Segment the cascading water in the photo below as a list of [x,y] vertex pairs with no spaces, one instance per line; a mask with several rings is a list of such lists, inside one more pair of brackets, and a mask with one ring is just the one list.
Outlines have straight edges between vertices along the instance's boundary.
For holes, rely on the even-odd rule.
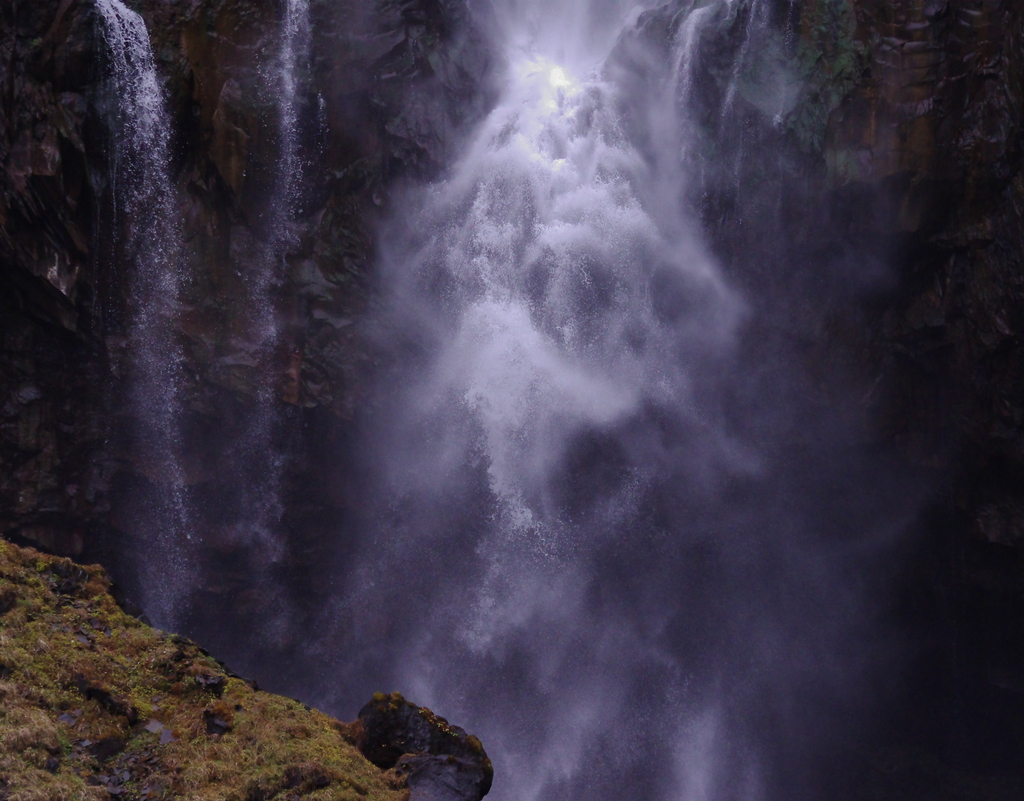
[[[285,462],[277,387],[282,327],[276,297],[286,274],[286,258],[297,248],[302,174],[302,112],[311,40],[309,0],[288,0],[263,76],[268,113],[262,121],[279,153],[267,196],[251,223],[255,236],[241,263],[245,292],[236,304],[244,309],[242,323],[232,327],[230,359],[251,369],[254,378],[234,409],[245,416],[244,434],[225,447],[221,457],[233,467],[211,492],[209,474],[189,462],[184,450],[203,425],[185,407],[191,384],[186,380],[182,333],[187,327],[188,264],[194,256],[181,252],[182,215],[170,176],[171,127],[144,20],[118,0],[95,0],[111,55],[113,111],[115,118],[114,220],[111,225],[123,262],[132,266],[126,358],[132,367],[128,382],[136,464],[143,486],[131,486],[133,519],[124,523],[139,543],[129,558],[138,574],[139,602],[154,622],[170,628],[201,629],[202,603],[194,595],[217,582],[216,555],[230,549],[233,560],[265,590],[259,629],[240,635],[255,643],[280,640],[290,616],[275,573],[285,556],[281,488]],[[188,481],[195,480],[197,489],[190,494]]]
[[[275,99],[278,152],[274,191],[265,214],[262,249],[250,278],[250,347],[254,361],[265,366],[275,360],[280,334],[280,321],[273,297],[275,288],[284,280],[284,259],[297,247],[296,218],[299,212],[299,190],[303,167],[300,155],[301,74],[309,58],[311,34],[309,0],[287,0],[281,25],[279,46],[267,79],[269,92]],[[255,562],[266,565],[283,557],[280,524],[283,510],[281,496],[282,460],[275,443],[277,420],[275,387],[266,381],[257,388],[256,407],[246,440],[241,446],[237,461],[245,466],[242,481],[247,517],[238,526],[246,531],[245,539],[260,552]],[[262,371],[266,375],[275,373],[270,369]]]
[[398,688],[480,735],[496,764],[494,799],[551,800],[822,798],[821,771],[860,721],[853,703],[875,657],[861,594],[861,570],[911,515],[837,413],[807,398],[799,360],[771,330],[723,273],[703,242],[699,220],[685,201],[693,136],[697,64],[706,27],[752,19],[751,2],[676,3],[672,74],[636,97],[603,59],[626,15],[598,4],[553,3],[499,7],[493,15],[511,67],[503,96],[445,179],[404,196],[381,238],[382,283],[388,306],[377,321],[379,342],[391,355],[390,373],[382,378],[359,467],[366,473],[364,527],[356,554],[346,550],[347,590],[328,623],[339,658],[331,683],[346,688],[332,701],[345,709],[375,690]]
[[[232,467],[222,495],[227,496],[224,531],[219,535],[230,541],[231,562],[260,587],[261,611],[259,622],[242,637],[257,648],[283,639],[291,622],[278,572],[288,556],[283,514],[282,485],[286,462],[282,441],[285,437],[277,377],[286,369],[280,364],[284,326],[278,302],[287,273],[287,260],[299,246],[300,191],[303,171],[301,117],[311,41],[309,0],[288,0],[271,50],[261,54],[260,85],[265,116],[260,120],[267,138],[276,144],[276,161],[267,182],[271,187],[249,224],[254,236],[240,269],[245,281],[244,321],[237,341],[238,357],[253,370],[254,380],[241,407],[245,416],[244,433],[229,445],[226,460]],[[202,605],[195,605],[191,625],[201,627]]]
[[[283,25],[279,63],[280,100],[279,105],[281,152],[278,168],[278,193],[288,221],[294,218],[298,211],[298,189],[302,168],[299,150],[301,132],[300,127],[301,88],[300,73],[310,55],[312,33],[311,28],[309,0],[287,0]],[[278,235],[286,245],[291,238],[282,233]]]
[[117,99],[113,156],[114,231],[121,236],[127,263],[131,265],[128,340],[130,367],[128,389],[138,471],[149,477],[154,488],[151,502],[131,525],[146,542],[139,548],[147,555],[139,561],[144,605],[155,622],[172,626],[191,569],[187,541],[190,537],[190,506],[182,460],[180,430],[183,352],[172,331],[171,321],[178,311],[179,291],[188,278],[180,264],[180,241],[175,194],[170,178],[170,125],[144,20],[117,0],[95,0],[110,54],[112,87]]

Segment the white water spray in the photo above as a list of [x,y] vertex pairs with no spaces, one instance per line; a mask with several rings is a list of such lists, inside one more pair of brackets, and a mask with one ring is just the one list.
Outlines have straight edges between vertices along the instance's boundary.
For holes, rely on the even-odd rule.
[[[344,549],[347,592],[329,625],[340,656],[334,683],[361,695],[397,688],[479,735],[495,763],[495,801],[617,801],[623,797],[679,801],[724,801],[822,797],[799,784],[823,747],[810,731],[830,737],[830,712],[845,702],[865,663],[857,567],[863,537],[883,539],[906,521],[898,503],[886,508],[877,484],[861,498],[847,487],[885,473],[864,456],[840,420],[788,387],[806,385],[800,357],[757,311],[772,299],[747,303],[710,254],[686,191],[706,161],[712,181],[726,175],[738,132],[722,131],[723,147],[702,151],[723,113],[764,114],[737,87],[763,17],[761,0],[680,1],[652,16],[597,2],[510,2],[497,4],[492,21],[510,70],[500,99],[444,179],[395,199],[396,212],[380,236],[385,311],[377,319],[379,342],[392,362],[380,384],[359,470],[370,477],[359,500],[366,511],[356,550]],[[765,241],[763,254],[745,254],[758,270],[779,253]],[[801,702],[809,688],[827,700],[822,709]],[[621,46],[602,64],[622,30]]]
[[[594,601],[599,562],[620,547],[646,549],[665,536],[702,540],[700,532],[659,530],[644,508],[668,475],[686,493],[716,493],[725,477],[758,473],[759,455],[730,434],[715,400],[717,372],[727,370],[745,304],[727,285],[678,199],[679,164],[654,169],[625,137],[617,89],[600,78],[600,62],[578,59],[582,75],[518,38],[509,53],[511,68],[506,92],[448,178],[425,191],[385,237],[384,267],[392,301],[391,325],[405,332],[416,355],[400,365],[401,386],[389,387],[387,430],[372,444],[375,459],[386,453],[382,497],[390,498],[402,523],[374,533],[375,565],[364,564],[349,610],[359,628],[363,608],[379,615],[396,600],[390,575],[426,570],[442,585],[403,586],[422,609],[422,626],[407,633],[395,682],[423,703],[458,709],[458,720],[481,731],[499,767],[494,797],[521,801],[548,798],[565,782],[576,782],[602,733],[635,714],[635,690],[626,677],[657,674],[660,691],[700,714],[701,699],[686,691],[687,676],[656,633],[668,618],[652,609],[643,621]],[[488,675],[492,665],[530,663],[532,674],[516,691],[531,693],[546,717],[525,745],[508,718],[498,727],[464,698],[462,663]],[[662,101],[684,115],[692,55],[708,10],[693,13],[676,48],[676,72]],[[629,745],[618,742],[605,755],[608,770],[629,769]],[[667,740],[680,736],[669,719],[653,723]],[[673,145],[663,147],[678,154],[682,135],[677,126]],[[562,41],[562,54],[582,51]]]
[[286,10],[281,38],[280,63],[280,85],[281,93],[279,103],[281,150],[278,172],[279,193],[289,216],[293,218],[298,211],[298,190],[303,166],[299,154],[300,132],[300,72],[309,60],[312,37],[309,0],[287,0]]

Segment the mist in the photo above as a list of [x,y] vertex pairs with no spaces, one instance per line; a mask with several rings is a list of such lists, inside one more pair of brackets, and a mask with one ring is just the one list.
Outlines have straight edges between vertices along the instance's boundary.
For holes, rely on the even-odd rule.
[[[36,0],[3,5],[0,163],[2,539],[47,553],[38,564],[102,564],[124,609],[208,669],[260,683],[259,705],[243,707],[270,739],[303,734],[253,711],[285,694],[322,724],[323,743],[352,739],[396,798],[407,790],[369,738],[397,739],[385,718],[425,706],[478,738],[494,763],[493,797],[501,801],[818,801],[1024,797],[1024,560],[1024,295],[1023,14],[1014,2],[823,0],[215,0]],[[126,748],[115,762],[95,753],[77,719],[81,681],[39,714],[78,732],[71,751],[25,750],[26,785],[87,770],[131,794],[150,772],[119,769],[151,747],[137,672],[101,669],[141,716],[117,714]],[[467,733],[464,771],[437,752],[405,761],[413,799],[455,774],[471,798],[490,786],[491,767]],[[336,791],[355,773],[312,770],[295,751],[294,767],[265,765],[277,793]],[[53,614],[83,616],[84,630],[51,629],[73,669],[92,644],[125,642],[73,604]],[[188,713],[190,742],[250,747],[243,735],[201,725],[199,705]],[[30,640],[0,668],[46,690]],[[175,669],[198,704],[218,687],[191,679],[185,659]],[[165,751],[169,793],[179,793],[178,747]],[[47,629],[34,610],[17,605],[5,617]],[[212,787],[223,777],[204,755],[193,766]],[[238,786],[270,787],[235,764]]]
[[[375,690],[398,689],[481,736],[495,764],[494,799],[809,799],[842,797],[865,737],[879,724],[887,675],[903,656],[870,598],[884,595],[890,560],[912,526],[923,488],[864,435],[859,377],[834,364],[823,380],[799,308],[855,300],[886,277],[867,249],[798,265],[764,196],[784,189],[743,186],[744,164],[777,160],[769,145],[775,109],[760,144],[728,128],[748,59],[786,32],[784,15],[738,1],[677,4],[652,16],[624,5],[573,3],[498,4],[473,10],[500,50],[505,67],[497,103],[441,178],[398,193],[379,233],[379,310],[371,324],[381,368],[350,469],[359,475],[359,515],[346,538],[339,590],[320,627],[329,631],[330,688],[319,690],[325,703],[347,711]],[[749,224],[766,240],[723,243],[711,193],[722,186],[763,215]],[[652,52],[642,37],[659,20],[668,26],[667,52]],[[712,59],[733,64],[722,92],[709,85],[705,73]],[[743,32],[723,55],[720,31]]]

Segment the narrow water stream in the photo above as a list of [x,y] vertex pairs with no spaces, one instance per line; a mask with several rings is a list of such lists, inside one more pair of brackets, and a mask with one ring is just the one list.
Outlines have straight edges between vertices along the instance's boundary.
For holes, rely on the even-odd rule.
[[181,254],[178,207],[170,174],[171,125],[144,20],[118,0],[96,0],[109,52],[113,95],[120,100],[113,117],[113,229],[119,235],[130,270],[127,329],[130,372],[126,380],[134,446],[139,467],[148,472],[153,489],[149,503],[139,505],[129,524],[144,539],[151,556],[138,566],[142,575],[143,604],[155,622],[172,626],[193,576],[191,536],[194,519],[183,468],[181,429],[184,353],[173,333],[172,319],[177,315],[181,290],[189,279]]

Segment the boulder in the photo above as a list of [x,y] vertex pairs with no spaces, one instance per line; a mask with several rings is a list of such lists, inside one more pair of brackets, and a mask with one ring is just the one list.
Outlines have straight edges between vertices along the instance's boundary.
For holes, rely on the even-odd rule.
[[410,801],[480,801],[490,789],[493,777],[493,768],[478,738],[449,723],[429,710],[412,704],[399,693],[388,695],[379,692],[359,713],[357,745],[366,758],[379,767],[386,769],[395,768],[396,772],[406,777],[411,792]]

